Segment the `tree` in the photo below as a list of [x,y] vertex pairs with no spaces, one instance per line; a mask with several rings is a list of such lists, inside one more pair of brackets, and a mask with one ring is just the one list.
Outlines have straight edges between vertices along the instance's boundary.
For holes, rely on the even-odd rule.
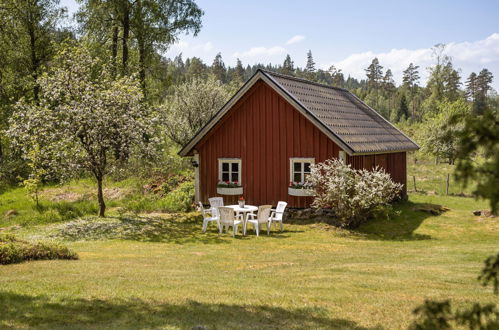
[[186,68],[186,73],[187,79],[192,79],[197,78],[206,79],[206,78],[208,74],[208,70],[206,66],[199,57],[193,57],[190,59],[186,60],[185,66]]
[[146,91],[146,78],[147,68],[155,51],[166,51],[171,44],[177,41],[180,33],[192,33],[196,35],[200,31],[203,12],[193,0],[176,1],[172,0],[80,0],[82,7],[78,15],[80,24],[93,36],[96,31],[101,31],[96,35],[107,36],[112,35],[112,52],[114,57],[120,29],[122,42],[122,72],[128,75],[129,51],[130,45],[129,41],[132,37],[137,48],[139,78],[144,94]]
[[365,71],[366,72],[367,80],[368,87],[371,89],[378,89],[380,86],[383,79],[383,68],[379,63],[379,62],[378,58],[374,58],[371,63]]
[[461,118],[470,112],[468,104],[464,100],[460,99],[454,102],[444,101],[439,103],[436,113],[427,116],[425,120],[423,128],[424,132],[424,137],[422,145],[424,152],[431,154],[438,158],[447,159],[449,164],[453,164],[457,156],[457,150],[460,143],[458,137],[463,127],[463,120],[457,120],[451,122],[452,117]]
[[242,63],[238,57],[236,64],[236,68],[235,66],[232,77],[232,82],[234,82],[238,85],[240,85],[245,81],[244,74],[245,73],[244,70]]
[[218,53],[215,57],[211,68],[213,75],[214,73],[215,78],[222,82],[226,82],[226,68],[224,63],[222,59],[221,53]]
[[499,207],[499,174],[499,111],[496,107],[495,109],[486,109],[484,115],[467,115],[459,114],[453,117],[449,124],[453,125],[456,122],[460,122],[464,120],[464,128],[458,133],[457,140],[455,178],[466,186],[471,181],[477,184],[474,193],[475,196],[481,198],[488,199],[493,213],[497,214]]
[[201,129],[211,118],[227,101],[231,95],[229,93],[219,80],[212,76],[207,80],[195,79],[175,87],[173,93],[160,108],[166,128],[166,133],[170,139],[181,146],[185,145],[199,129]]
[[395,88],[395,83],[393,79],[393,75],[391,69],[387,69],[387,70],[383,78],[382,84],[384,89],[389,92],[392,92]]
[[307,60],[306,65],[303,71],[305,78],[309,79],[310,80],[315,80],[315,72],[316,74],[315,62],[314,62],[311,50],[310,49],[307,53]]
[[41,149],[38,154],[43,155],[43,167],[47,168],[63,177],[70,177],[82,170],[86,170],[93,174],[97,182],[97,194],[99,205],[99,216],[105,216],[106,207],[103,194],[103,180],[108,173],[122,164],[123,156],[148,152],[153,145],[152,132],[153,119],[144,104],[139,82],[131,77],[123,77],[114,81],[112,74],[112,69],[91,56],[89,50],[80,46],[70,46],[63,49],[56,57],[50,72],[39,78],[40,92],[40,105],[21,100],[17,105],[17,110],[11,121],[11,126],[8,133],[16,147],[21,149],[26,158],[36,147]]
[[407,100],[404,94],[403,93],[400,99],[399,106],[397,111],[396,122],[407,119],[409,116],[409,111],[407,103]]
[[484,113],[487,107],[487,94],[491,88],[491,84],[493,79],[492,73],[486,69],[482,69],[480,73],[476,76],[475,85],[475,89],[476,95],[473,104],[473,109],[474,113],[479,115]]
[[[29,85],[32,90],[32,96],[35,101],[38,101],[39,88],[37,81],[40,71],[41,66],[47,62],[52,56],[53,50],[51,42],[57,32],[59,23],[64,16],[65,10],[59,6],[59,0],[0,0],[0,18],[2,22],[0,37],[3,41],[4,45],[13,50],[16,63],[16,71],[20,72],[25,71],[31,76]],[[2,53],[6,50],[2,48]]]
[[111,61],[114,75],[118,70],[118,63],[117,65],[120,34],[121,31],[122,49],[122,63],[121,72],[126,74],[128,66],[128,45],[130,26],[130,6],[127,1],[113,0],[77,0],[80,6],[76,16],[77,21],[80,25],[79,30],[83,34],[89,39],[96,41],[100,45],[108,45],[110,40],[109,49],[111,53]]
[[291,59],[290,55],[288,54],[287,54],[282,66],[281,71],[281,73],[288,75],[293,75],[295,70],[294,66],[294,62]]
[[157,50],[162,51],[166,51],[169,45],[177,41],[179,34],[192,32],[195,37],[199,33],[201,26],[201,17],[204,13],[193,0],[185,0],[181,1],[169,0],[136,0],[130,3],[133,5],[131,12],[130,27],[137,42],[139,58],[138,62],[139,66],[139,77],[144,94],[146,90],[146,68],[152,53]]
[[474,103],[477,98],[477,76],[475,72],[472,72],[468,78],[465,83],[465,95],[470,101]]
[[408,88],[412,91],[417,85],[419,81],[420,77],[418,72],[419,66],[416,66],[412,63],[410,63],[407,69],[403,71],[403,86]]
[[328,71],[331,76],[331,83],[333,86],[340,87],[344,87],[342,86],[346,83],[345,82],[344,76],[341,69],[337,69],[333,64],[329,69]]

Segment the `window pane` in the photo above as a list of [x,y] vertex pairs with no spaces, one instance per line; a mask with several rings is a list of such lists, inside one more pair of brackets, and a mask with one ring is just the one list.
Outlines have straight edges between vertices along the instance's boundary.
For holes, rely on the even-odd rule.
[[240,181],[238,179],[238,173],[232,173],[231,176],[231,180],[232,182],[236,181]]
[[232,172],[238,172],[239,164],[237,163],[233,163],[231,164],[232,166]]
[[311,164],[307,162],[308,163],[304,163],[304,172],[310,173],[310,166]]
[[222,171],[229,171],[229,163],[222,163]]
[[301,168],[302,163],[298,162],[294,162],[294,171],[297,172],[301,172],[302,166]]
[[223,173],[222,174],[222,181],[229,181],[229,173],[225,172]]
[[293,177],[293,181],[296,182],[301,182],[301,173],[294,173]]

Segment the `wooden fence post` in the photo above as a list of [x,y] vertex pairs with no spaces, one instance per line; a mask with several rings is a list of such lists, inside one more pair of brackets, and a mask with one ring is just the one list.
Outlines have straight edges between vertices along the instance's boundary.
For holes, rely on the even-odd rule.
[[417,192],[416,182],[416,178],[414,175],[413,178],[414,191]]
[[450,175],[448,172],[447,176],[446,185],[446,195],[449,195],[449,187]]

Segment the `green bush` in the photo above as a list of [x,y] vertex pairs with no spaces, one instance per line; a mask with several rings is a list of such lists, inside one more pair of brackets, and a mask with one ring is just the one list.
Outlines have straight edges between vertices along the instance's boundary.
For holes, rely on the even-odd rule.
[[32,260],[40,260],[63,259],[74,260],[78,259],[78,255],[73,251],[64,246],[53,243],[45,243],[41,242],[33,243],[18,239],[14,236],[10,235],[0,236],[0,264],[9,264]]
[[171,212],[186,212],[192,210],[193,199],[194,195],[194,183],[191,181],[185,182],[179,185],[179,187],[168,194],[158,202],[159,206],[162,211]]

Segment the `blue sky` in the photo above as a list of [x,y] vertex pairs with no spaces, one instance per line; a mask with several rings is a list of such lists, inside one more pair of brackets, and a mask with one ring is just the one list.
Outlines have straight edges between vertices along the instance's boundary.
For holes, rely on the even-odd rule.
[[[426,69],[432,62],[430,47],[437,43],[448,43],[447,53],[453,57],[455,66],[460,68],[465,79],[471,71],[479,71],[485,66],[495,75],[493,86],[499,91],[499,1],[321,1],[317,0],[299,1],[277,1],[197,0],[198,5],[205,11],[202,30],[197,37],[181,36],[179,42],[168,51],[167,56],[174,56],[181,52],[186,57],[198,56],[207,63],[211,63],[215,55],[220,51],[226,64],[233,65],[238,57],[244,64],[263,63],[281,63],[288,52],[297,65],[304,66],[307,51],[311,48],[317,67],[326,68],[333,64],[355,78],[364,78],[364,69],[374,57],[378,56],[382,65],[391,68],[398,83],[402,72],[411,61],[420,66],[423,83],[426,76]],[[61,0],[62,5],[68,6],[70,13],[78,9],[75,0]]]

